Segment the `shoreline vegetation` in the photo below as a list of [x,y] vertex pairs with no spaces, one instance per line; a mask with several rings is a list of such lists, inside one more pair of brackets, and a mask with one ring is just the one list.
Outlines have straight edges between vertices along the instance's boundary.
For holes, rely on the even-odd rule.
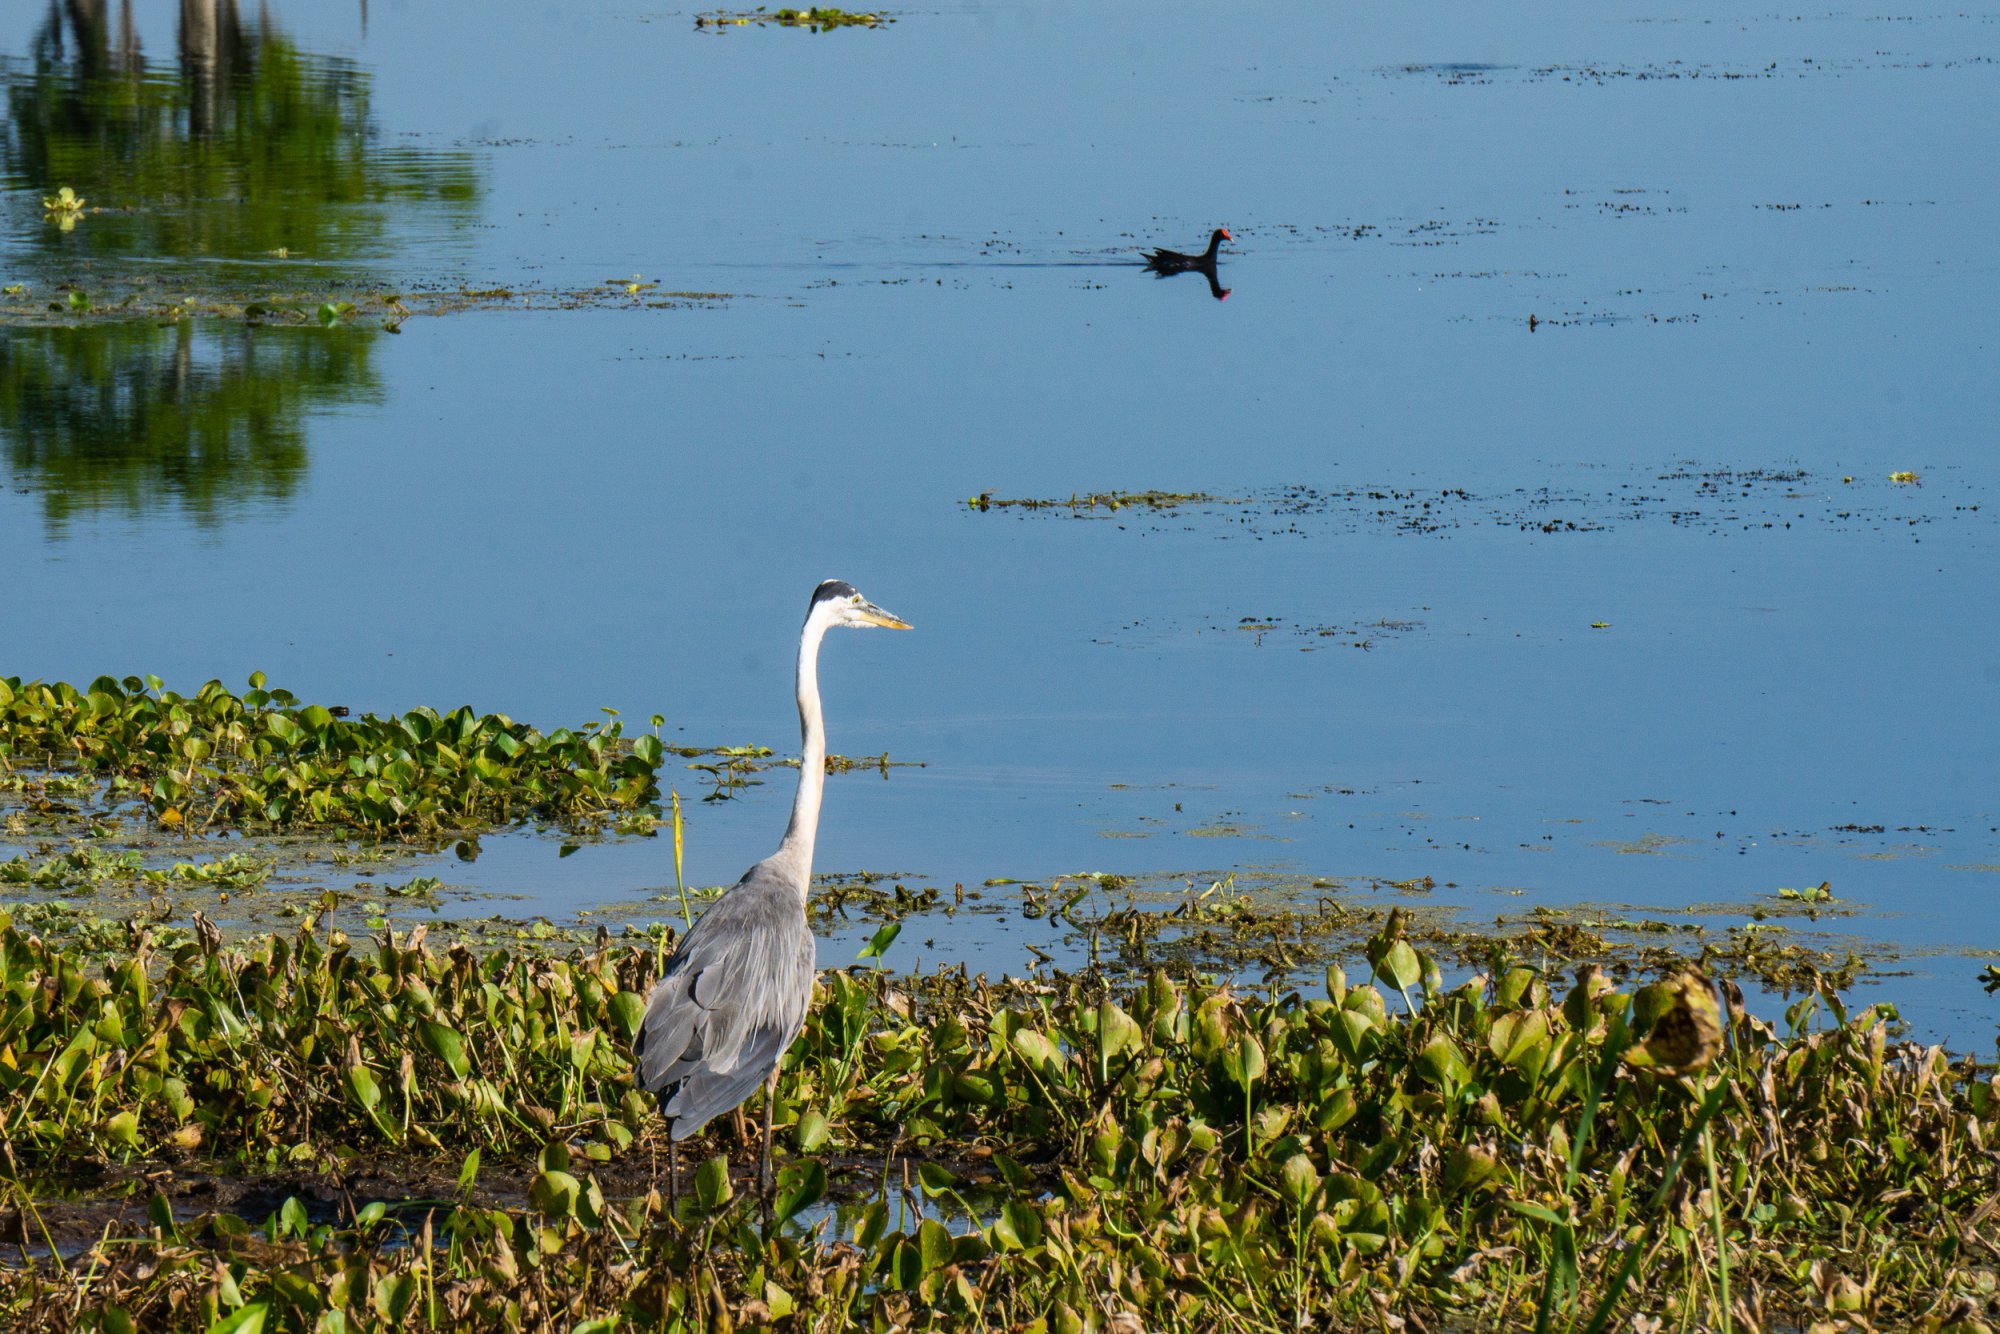
[[[1800,998],[1780,1032],[1690,972],[1628,992],[1586,968],[1574,983],[1514,962],[1445,990],[1430,956],[1386,931],[1369,942],[1365,982],[1332,967],[1322,987],[1260,997],[1159,972],[1136,987],[1106,987],[1083,975],[1003,987],[956,973],[900,978],[869,961],[825,974],[778,1084],[779,1227],[764,1234],[746,1183],[755,1149],[712,1131],[687,1147],[677,1217],[666,1206],[657,1115],[632,1084],[628,1044],[665,947],[600,946],[559,955],[349,936],[306,921],[297,932],[155,950],[141,931],[123,962],[87,971],[9,922],[0,926],[0,1233],[14,1253],[0,1269],[0,1314],[22,1327],[91,1329],[622,1328],[1643,1328],[1986,1329],[1993,1313],[1999,1081],[1992,1065],[1891,1038],[1884,1006],[1849,1012],[1829,987]],[[263,1215],[174,1196],[208,1170],[267,1182]],[[364,1199],[348,1182],[408,1162],[409,1197]],[[101,1199],[77,1186],[93,1172],[120,1183]]]
[[[57,1330],[660,1329],[1636,1329],[1989,1330],[2000,1316],[2000,1077],[1993,1062],[1906,1040],[1892,1006],[1849,1009],[1839,994],[1863,965],[1771,940],[1775,921],[1714,941],[1695,928],[1633,929],[1634,944],[1549,911],[1482,935],[1424,911],[1425,882],[1390,883],[1387,912],[1315,888],[1316,906],[1278,906],[1220,884],[1165,902],[1114,876],[911,891],[866,875],[823,880],[815,912],[879,925],[854,965],[824,969],[777,1088],[779,1182],[769,1231],[751,1194],[756,1145],[721,1122],[688,1145],[670,1209],[658,1115],[632,1082],[629,1042],[682,917],[665,898],[642,905],[655,922],[513,934],[351,913],[331,891],[286,899],[289,921],[181,925],[123,904],[238,905],[282,897],[276,836],[345,840],[340,857],[368,861],[527,822],[574,837],[655,824],[667,756],[713,771],[717,800],[776,760],[758,747],[677,748],[607,720],[546,733],[498,715],[414,709],[384,718],[308,703],[255,677],[241,694],[212,682],[185,696],[142,677],[72,685],[0,679],[0,792],[10,841],[48,849],[1,863],[0,954],[0,1324]],[[956,967],[902,974],[886,963],[899,930],[923,913],[1043,915],[1078,946],[1077,960],[995,980]],[[1842,911],[1824,886],[1756,909],[1811,920]],[[1794,999],[1776,1022],[1753,1014],[1733,977]],[[439,886],[421,875],[381,893],[425,901]],[[155,839],[139,852],[105,833],[137,822]]]

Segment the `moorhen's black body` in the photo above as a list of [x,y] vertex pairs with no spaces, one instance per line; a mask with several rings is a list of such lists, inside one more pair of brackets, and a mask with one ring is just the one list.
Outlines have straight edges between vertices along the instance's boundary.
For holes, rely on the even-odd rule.
[[1164,274],[1194,271],[1215,271],[1221,242],[1234,239],[1226,228],[1219,227],[1212,233],[1206,252],[1196,255],[1163,249],[1155,249],[1147,254],[1144,261],[1147,267]]
[[1212,294],[1219,300],[1225,298],[1230,290],[1219,286],[1217,264],[1221,242],[1234,239],[1226,228],[1219,227],[1212,233],[1206,251],[1198,255],[1163,249],[1155,249],[1144,256],[1144,265],[1158,277],[1191,272],[1201,273],[1208,279]]

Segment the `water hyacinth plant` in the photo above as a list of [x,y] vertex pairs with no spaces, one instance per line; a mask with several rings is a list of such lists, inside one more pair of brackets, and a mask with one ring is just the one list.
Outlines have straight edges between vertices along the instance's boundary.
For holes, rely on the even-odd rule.
[[176,862],[166,867],[147,867],[137,850],[113,851],[80,840],[58,855],[38,859],[20,855],[0,862],[0,888],[22,887],[84,894],[104,883],[130,883],[154,888],[200,886],[229,890],[251,889],[270,878],[272,864],[237,852],[198,862]]
[[[23,1257],[0,1273],[0,1317],[74,1327],[205,1330],[236,1317],[264,1328],[594,1328],[1272,1329],[1423,1321],[1424,1327],[1604,1329],[1642,1315],[1681,1327],[1984,1328],[1993,1294],[1992,1197],[2000,1086],[1991,1067],[1891,1039],[1884,1010],[1846,1011],[1830,992],[1803,998],[1780,1033],[1692,974],[1624,993],[1589,969],[1571,984],[1501,957],[1486,974],[1447,990],[1423,952],[1386,935],[1371,945],[1371,982],[1329,969],[1324,992],[1252,996],[1163,974],[1118,991],[1083,977],[998,985],[953,972],[896,979],[876,958],[826,975],[780,1075],[780,1229],[763,1235],[723,1134],[697,1138],[678,1216],[668,1216],[653,1160],[658,1119],[632,1087],[628,1041],[662,950],[609,942],[562,957],[300,933],[133,952],[95,977],[12,925],[0,925],[0,1136],[15,1183],[58,1165],[226,1161],[312,1175],[383,1158],[468,1163],[455,1199],[344,1205],[315,1219],[292,1207],[262,1222],[158,1197],[148,1215],[62,1253],[37,1244],[55,1206],[11,1185],[0,1223]],[[480,1183],[510,1170],[519,1185],[496,1197]]]
[[42,201],[45,221],[54,222],[62,232],[71,231],[86,212],[87,201],[77,195],[71,186],[61,186],[54,195],[44,196]]
[[0,678],[0,765],[8,769],[78,769],[105,777],[113,794],[142,798],[162,827],[191,829],[241,822],[302,826],[344,826],[382,833],[434,833],[530,818],[592,822],[639,808],[659,795],[654,777],[665,750],[656,734],[625,739],[618,718],[545,733],[497,714],[477,714],[467,706],[442,714],[424,707],[381,719],[303,702],[256,674],[240,697],[213,680],[189,696],[164,689],[158,677],[101,678],[84,687]]

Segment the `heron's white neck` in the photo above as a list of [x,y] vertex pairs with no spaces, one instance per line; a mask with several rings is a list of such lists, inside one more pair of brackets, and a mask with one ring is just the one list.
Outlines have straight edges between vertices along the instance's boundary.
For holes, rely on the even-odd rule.
[[796,684],[802,739],[798,788],[789,824],[777,855],[797,862],[797,883],[802,886],[802,894],[809,894],[811,869],[825,774],[826,741],[816,669],[817,657],[823,636],[831,621],[825,610],[828,604],[817,604],[804,623],[799,649]]

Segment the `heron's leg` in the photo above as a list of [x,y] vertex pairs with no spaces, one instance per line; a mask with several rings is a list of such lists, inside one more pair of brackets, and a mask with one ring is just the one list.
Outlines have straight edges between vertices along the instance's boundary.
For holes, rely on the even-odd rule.
[[668,1151],[669,1166],[668,1187],[668,1196],[669,1216],[678,1222],[677,1205],[677,1186],[678,1182],[677,1161],[677,1141],[673,1139],[670,1132]]
[[765,1084],[765,1102],[763,1112],[763,1140],[759,1183],[767,1227],[770,1220],[770,1205],[772,1190],[772,1153],[774,1106],[778,1080],[778,1070],[774,1067]]

